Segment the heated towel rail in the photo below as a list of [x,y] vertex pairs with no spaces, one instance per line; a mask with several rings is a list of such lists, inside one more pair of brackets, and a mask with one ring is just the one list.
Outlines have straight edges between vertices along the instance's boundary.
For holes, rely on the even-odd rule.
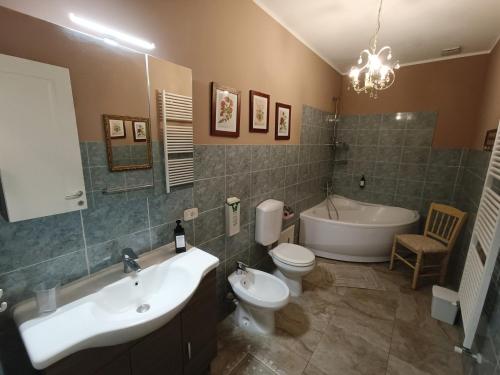
[[496,136],[479,206],[459,289],[459,295],[461,311],[465,334],[463,345],[466,349],[471,349],[474,338],[478,325],[500,246],[500,129]]
[[187,96],[178,95],[162,90],[158,92],[158,104],[160,119],[163,131],[164,150],[165,160],[166,184],[167,193],[171,191],[171,187],[192,183],[194,178],[193,157],[193,137],[192,114],[192,98]]

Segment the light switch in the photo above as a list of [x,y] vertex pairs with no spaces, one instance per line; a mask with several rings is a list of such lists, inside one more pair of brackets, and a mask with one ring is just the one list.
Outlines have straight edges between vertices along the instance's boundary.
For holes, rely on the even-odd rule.
[[184,212],[184,221],[189,221],[194,219],[198,217],[198,208],[195,207],[195,208],[186,209]]

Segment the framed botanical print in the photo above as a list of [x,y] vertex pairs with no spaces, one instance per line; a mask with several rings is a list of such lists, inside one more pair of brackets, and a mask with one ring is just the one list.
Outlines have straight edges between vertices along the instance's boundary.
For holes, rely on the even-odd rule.
[[117,119],[109,118],[108,123],[108,127],[110,138],[115,139],[122,138],[126,138],[126,130],[124,122],[122,119]]
[[240,116],[241,94],[239,90],[234,89],[220,85],[212,81],[211,86],[212,93],[211,104],[211,119],[210,134],[215,136],[234,137],[239,137],[240,127]]
[[275,140],[290,140],[291,115],[291,105],[289,105],[277,102],[275,112]]
[[250,99],[249,114],[249,132],[256,132],[267,133],[269,129],[269,116],[270,96],[267,94],[252,90],[250,90],[249,101]]
[[146,142],[147,138],[147,127],[146,122],[142,121],[134,121],[133,124],[133,131],[134,141],[137,142]]

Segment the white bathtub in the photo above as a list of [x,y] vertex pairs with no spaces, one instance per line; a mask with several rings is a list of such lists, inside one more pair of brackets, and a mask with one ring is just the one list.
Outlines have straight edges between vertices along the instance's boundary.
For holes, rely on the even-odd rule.
[[321,257],[345,261],[362,262],[383,262],[389,260],[394,235],[402,233],[415,233],[418,228],[419,216],[418,212],[402,208],[364,203],[356,201],[335,195],[333,199],[339,213],[340,219],[336,219],[335,209],[331,210],[333,220],[329,219],[326,203],[326,200],[300,214],[300,243]]

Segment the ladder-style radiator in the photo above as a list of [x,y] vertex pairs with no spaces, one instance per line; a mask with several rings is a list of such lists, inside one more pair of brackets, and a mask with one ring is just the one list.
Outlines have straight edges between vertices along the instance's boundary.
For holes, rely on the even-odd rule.
[[165,162],[166,182],[166,189],[169,193],[172,187],[192,183],[194,178],[193,157],[193,137],[192,114],[192,98],[185,96],[169,93],[164,90],[158,91],[158,106],[163,135]]
[[466,349],[471,349],[475,335],[498,254],[500,245],[500,131],[497,131],[491,157],[471,239],[459,290],[460,305],[465,335],[463,345]]

